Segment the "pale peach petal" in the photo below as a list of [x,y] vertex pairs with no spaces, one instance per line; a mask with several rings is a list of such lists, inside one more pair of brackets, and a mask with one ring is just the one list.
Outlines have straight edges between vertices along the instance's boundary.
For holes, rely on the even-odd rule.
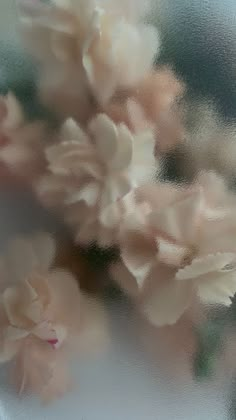
[[29,331],[15,327],[11,326],[8,326],[4,331],[4,336],[5,340],[14,341],[20,340],[27,337],[29,335]]
[[233,262],[236,263],[236,254],[230,253],[218,253],[214,255],[209,255],[205,257],[199,258],[194,259],[191,265],[187,266],[184,268],[179,270],[176,275],[176,280],[184,280],[195,279],[201,276],[211,273],[217,272],[224,269],[225,267]]
[[121,176],[118,175],[110,178],[108,176],[107,178],[104,182],[104,187],[103,185],[104,190],[101,198],[100,199],[100,206],[102,212],[107,206],[108,206],[115,202],[116,202],[121,199],[127,194],[129,193],[131,189],[131,185],[130,181],[126,177],[121,175]]
[[65,189],[65,184],[67,184],[62,177],[43,176],[40,180],[39,179],[34,187],[34,189],[41,203],[45,206],[50,207],[48,208],[59,206],[63,205],[61,204],[66,200],[67,194],[66,187]]
[[36,338],[34,339],[31,338],[25,342],[20,351],[16,356],[12,374],[14,383],[20,395],[26,391],[34,392],[40,395],[50,380],[53,370],[53,365],[55,358],[55,352],[48,344]]
[[54,327],[54,329],[56,337],[57,342],[54,346],[55,349],[59,349],[67,338],[67,329],[62,325],[56,324]]
[[95,144],[97,149],[98,156],[103,160],[107,160],[109,165],[109,160],[113,158],[116,153],[118,145],[118,133],[116,125],[104,114],[100,114],[91,122],[89,128],[94,137]]
[[5,363],[11,361],[15,356],[19,350],[20,346],[20,341],[15,341],[5,340],[5,337],[2,337],[2,334],[0,334],[0,363]]
[[93,182],[87,184],[83,187],[77,192],[74,193],[69,199],[65,200],[65,204],[74,204],[80,201],[84,201],[89,207],[94,206],[95,206],[99,198],[100,187],[97,183]]
[[37,300],[31,302],[25,303],[25,307],[26,308],[22,309],[23,314],[31,321],[36,324],[41,322],[42,321],[43,311],[44,309],[42,304],[40,301],[38,295],[36,299]]
[[[43,388],[41,393],[41,397],[44,403],[49,403],[53,401],[53,400],[58,399],[62,397],[67,393],[70,388],[71,384],[71,380],[69,376],[68,367],[66,362],[65,357],[62,352],[62,355],[57,355],[54,361],[52,368],[51,374],[49,379]],[[58,349],[57,352],[58,354]]]
[[125,265],[132,275],[135,277],[139,287],[142,288],[145,280],[150,272],[152,268],[153,264],[155,264],[155,258],[157,254],[157,249],[155,244],[147,237],[138,231],[132,231],[123,237],[122,242],[121,253],[121,257]]
[[49,322],[45,321],[36,326],[32,331],[32,334],[44,341],[47,342],[54,341],[52,340],[57,340],[57,334],[55,330]]
[[172,265],[178,267],[182,265],[185,259],[185,258],[189,256],[189,249],[187,246],[183,246],[176,244],[170,243],[169,241],[165,240],[162,238],[158,238],[157,242],[158,252],[157,259],[162,263],[164,263],[168,265]]
[[198,226],[202,208],[203,204],[202,199],[203,201],[202,190],[191,193],[184,198],[174,202],[172,206],[167,207],[164,211],[160,212],[154,212],[151,216],[151,222],[154,227],[160,231],[179,241],[187,240],[189,243],[193,243],[196,235],[196,230]]
[[117,146],[117,150],[115,155],[110,162],[108,162],[111,169],[112,170],[116,171],[120,171],[124,170],[130,165],[132,161],[133,151],[134,147],[133,146],[133,138],[131,133],[128,129],[124,124],[121,124],[118,128],[118,135],[119,137]]
[[27,317],[24,312],[25,308],[30,302],[30,296],[29,292],[27,288],[13,288],[13,287],[5,290],[3,294],[3,302],[6,313],[8,318],[11,325],[14,326],[25,329],[30,329],[34,327],[34,322]]
[[99,217],[99,219],[102,225],[107,228],[112,228],[121,226],[121,222],[125,220],[129,214],[131,214],[135,212],[136,207],[134,207],[138,204],[136,203],[135,196],[133,191],[131,191],[131,192],[125,195],[122,199],[123,200],[118,200],[110,205],[103,209]]
[[130,123],[132,127],[136,133],[145,131],[150,128],[150,122],[147,122],[147,119],[146,119],[144,110],[140,104],[133,99],[128,99],[127,102],[127,112],[129,117]]
[[213,272],[209,273],[205,278],[205,276],[197,282],[197,292],[198,296],[203,303],[208,304],[212,304],[230,306],[232,302],[231,298],[235,295],[236,291],[236,275],[235,271],[226,272],[228,271],[224,272]]
[[[86,144],[88,140],[86,133],[85,133],[79,125],[72,119],[74,118],[68,118],[63,125],[61,131],[61,137],[67,141],[69,140],[72,141],[76,141],[75,145],[76,145],[78,140],[81,144]],[[53,158],[53,152],[52,155],[47,158],[50,160]]]
[[173,280],[165,279],[161,279],[161,283],[157,286],[155,291],[147,297],[140,307],[142,311],[151,323],[157,326],[170,325],[175,324],[189,306],[191,303],[193,295],[193,288],[191,284],[182,283],[178,283]]

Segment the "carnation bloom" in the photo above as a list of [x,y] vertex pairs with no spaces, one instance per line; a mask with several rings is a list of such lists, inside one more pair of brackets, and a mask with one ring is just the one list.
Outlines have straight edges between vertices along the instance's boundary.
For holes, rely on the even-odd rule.
[[44,123],[40,122],[26,122],[22,109],[19,103],[13,94],[9,93],[4,97],[0,97],[0,160],[10,173],[26,178],[29,177],[31,178],[39,174],[43,167],[44,162],[43,147],[44,143],[48,136],[48,134]]
[[137,191],[137,196],[144,196],[150,207],[141,217],[131,213],[124,223],[120,241],[121,257],[124,267],[115,267],[115,276],[128,292],[135,296],[140,302],[141,308],[151,322],[157,325],[174,324],[191,305],[197,300],[205,304],[230,305],[232,296],[236,293],[236,264],[235,219],[233,215],[235,211],[235,201],[228,192],[228,207],[218,199],[226,196],[226,190],[222,191],[222,184],[218,182],[218,196],[217,190],[211,191],[209,187],[212,180],[212,173],[209,178],[205,176],[197,182],[194,189],[181,190],[167,184],[154,186],[145,192],[145,189]]
[[95,317],[97,327],[102,318],[97,310],[93,311],[93,304],[88,300],[89,307],[91,311],[88,319],[87,308],[87,298],[80,292],[77,282],[70,273],[53,267],[55,252],[55,243],[48,234],[38,234],[31,238],[17,238],[11,241],[5,254],[1,260],[1,294],[0,317],[0,360],[4,362],[13,359],[14,380],[18,388],[19,392],[23,392],[26,388],[38,393],[44,398],[51,398],[59,395],[66,389],[67,381],[67,362],[71,352],[75,352],[78,348],[82,347],[80,341],[85,340],[85,336],[89,334],[90,329],[93,336],[94,322],[91,318]]
[[67,306],[71,297],[77,296],[77,302],[79,298],[79,291],[76,283],[69,273],[51,269],[55,254],[55,246],[51,236],[44,234],[39,234],[31,239],[18,238],[10,242],[6,255],[1,260],[2,283],[1,287],[2,291],[1,298],[1,327],[2,325],[1,360],[12,358],[19,350],[23,340],[27,337],[32,336],[42,340],[56,347],[60,346],[63,342],[66,336],[68,327],[70,327],[70,317],[75,308],[72,303],[75,299]]
[[81,0],[76,2],[68,1],[55,1],[48,5],[30,4],[22,8],[22,17],[23,27],[32,51],[43,65],[43,79],[44,91],[48,89],[65,98],[68,112],[68,107],[71,97],[73,104],[75,96],[79,99],[78,103],[82,109],[90,107],[89,90],[100,104],[106,104],[119,88],[132,87],[144,77],[152,65],[159,43],[157,33],[152,26],[140,23],[140,16],[136,21],[127,13],[128,7],[123,10],[111,2]]
[[[106,115],[101,114],[92,120],[86,133],[72,121],[67,122],[62,131],[62,141],[46,150],[46,154],[49,164],[49,175],[42,179],[37,188],[39,195],[44,202],[62,206],[65,210],[66,218],[72,216],[74,225],[81,225],[81,230],[91,229],[96,238],[97,227],[99,229],[101,218],[105,209],[113,203],[117,202],[134,188],[154,178],[157,165],[153,154],[155,140],[151,129],[133,135],[124,124],[115,125]],[[87,238],[90,239],[90,233]]]

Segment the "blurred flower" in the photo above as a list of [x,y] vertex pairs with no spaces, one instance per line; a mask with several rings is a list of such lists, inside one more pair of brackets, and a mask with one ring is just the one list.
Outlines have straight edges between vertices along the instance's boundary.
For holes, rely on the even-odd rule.
[[[2,285],[1,306],[3,326],[2,335],[3,340],[1,358],[12,356],[12,350],[8,355],[6,350],[8,346],[16,353],[19,349],[22,341],[27,337],[32,335],[45,341],[56,347],[62,343],[66,335],[66,327],[58,323],[69,319],[67,315],[63,313],[63,306],[60,307],[61,315],[54,303],[59,303],[60,297],[60,293],[64,292],[63,282],[67,283],[67,294],[73,291],[72,296],[76,293],[77,285],[73,286],[73,281],[68,273],[58,272],[55,270],[49,271],[55,255],[55,246],[50,236],[44,235],[39,235],[31,240],[20,239],[16,239],[10,243],[8,251],[2,260],[3,278],[7,282]],[[64,309],[71,311],[71,305]],[[60,317],[57,320],[55,314]],[[79,292],[77,294],[79,298]]]
[[7,169],[11,173],[17,176],[23,177],[27,181],[32,181],[32,177],[38,175],[43,168],[45,163],[43,151],[43,146],[48,136],[46,125],[42,122],[28,122],[26,121],[21,107],[14,95],[9,93],[4,97],[0,97],[0,161]]
[[106,104],[119,88],[132,87],[143,78],[152,65],[159,44],[158,35],[152,26],[140,22],[140,16],[136,12],[133,1],[123,2],[124,9],[117,7],[116,2],[93,1],[80,0],[76,2],[70,1],[55,1],[47,5],[21,2],[22,25],[26,40],[31,51],[40,61],[42,65],[42,79],[43,95],[50,98],[50,92],[64,98],[66,102],[65,111],[67,116],[70,108],[70,100],[75,105],[77,97],[80,108],[77,119],[81,120],[80,110],[84,118],[91,105],[89,90],[100,104]]
[[[57,349],[64,347],[64,342],[73,334],[78,334],[78,317],[80,313],[80,294],[77,283],[69,273],[51,268],[55,254],[55,244],[51,237],[45,234],[39,234],[29,239],[17,238],[11,242],[5,255],[1,260],[1,286],[0,327],[0,358],[2,362],[14,358],[19,370],[13,372],[20,382],[21,392],[25,389],[27,380],[33,391],[41,391],[51,379],[51,369],[57,362]],[[38,363],[40,357],[40,366]],[[39,390],[39,384],[42,389]]]
[[115,125],[106,115],[100,114],[90,122],[87,134],[71,120],[64,125],[62,132],[62,141],[58,144],[48,148],[46,153],[49,164],[49,175],[42,179],[37,187],[38,193],[42,201],[48,204],[61,205],[65,210],[66,218],[73,219],[75,224],[80,225],[80,230],[88,232],[88,241],[93,236],[97,236],[96,232],[100,229],[101,219],[106,208],[112,204],[117,202],[134,188],[154,178],[157,164],[153,154],[154,146],[154,139],[151,129],[133,135],[124,124]]
[[[143,186],[135,193],[149,204],[149,211],[140,215],[134,212],[128,215],[123,225],[120,239],[121,257],[124,267],[114,267],[115,276],[127,291],[136,297],[140,303],[142,310],[151,322],[157,325],[174,324],[190,306],[197,300],[205,304],[231,305],[231,299],[236,291],[236,265],[235,216],[235,199],[231,198],[228,191],[228,201],[220,203],[219,199],[222,198],[223,186],[220,182],[214,184],[214,190],[210,190],[213,174],[205,175],[197,179],[195,188],[180,189],[167,184],[160,184],[146,190]],[[231,204],[226,211],[226,203]],[[226,187],[223,196],[226,197]],[[124,286],[126,280],[128,284]]]
[[90,344],[93,348],[102,347],[107,341],[107,327],[106,318],[100,304],[80,292],[77,281],[70,273],[61,269],[54,268],[55,244],[50,235],[44,234],[38,234],[30,238],[17,238],[11,241],[5,254],[0,261],[1,282],[0,287],[1,294],[0,307],[0,358],[2,362],[12,360],[13,381],[20,393],[28,389],[39,394],[45,401],[62,395],[67,389],[70,382],[68,374],[68,362],[72,355],[78,352],[91,353]]

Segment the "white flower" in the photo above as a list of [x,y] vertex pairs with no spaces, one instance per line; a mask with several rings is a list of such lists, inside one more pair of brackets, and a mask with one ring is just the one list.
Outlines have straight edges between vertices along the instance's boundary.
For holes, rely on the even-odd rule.
[[[17,238],[9,243],[8,249],[5,255],[1,260],[1,267],[2,281],[0,329],[1,340],[0,345],[0,356],[2,360],[11,358],[20,350],[23,343],[27,337],[34,337],[44,341],[56,347],[60,346],[65,339],[67,334],[69,322],[74,310],[70,311],[72,307],[75,308],[71,300],[72,296],[76,296],[76,303],[78,303],[79,297],[79,291],[76,283],[72,276],[65,272],[51,269],[55,255],[55,246],[54,242],[50,236],[45,234],[39,234],[29,239]],[[63,283],[67,285],[70,298],[70,302],[69,306]]]
[[55,1],[48,5],[29,4],[22,8],[22,21],[27,40],[33,53],[39,58],[44,67],[44,75],[60,90],[74,92],[76,88],[80,97],[82,92],[85,96],[89,93],[80,87],[87,81],[88,87],[99,103],[105,105],[119,88],[129,87],[133,86],[143,78],[152,65],[159,43],[157,33],[153,27],[140,23],[140,16],[133,20],[128,11],[130,0],[124,6],[124,10],[111,2],[84,0],[76,1]]
[[[117,280],[127,292],[136,297],[140,303],[141,309],[152,323],[158,326],[175,323],[195,301],[210,305],[230,305],[236,290],[236,245],[235,200],[219,180],[212,186],[212,175],[201,177],[197,184],[199,188],[182,190],[163,184],[158,184],[151,190],[145,193],[145,188],[137,194],[144,196],[151,209],[138,216],[136,209],[127,216],[122,228],[120,239],[121,257],[124,267],[116,270],[115,276]],[[202,185],[199,190],[200,180]]]
[[[70,208],[78,210],[77,225],[81,223],[81,228],[102,223],[106,209],[114,203],[116,203],[133,189],[154,178],[157,165],[153,154],[155,141],[154,135],[148,131],[133,135],[124,124],[115,125],[105,114],[100,114],[90,123],[87,134],[80,129],[73,121],[68,121],[62,131],[62,138],[68,139],[48,148],[46,153],[49,164],[50,175],[43,179],[38,186],[38,192],[42,200],[47,203],[55,200],[55,204],[59,204],[65,209],[65,215]],[[106,221],[101,228],[106,227]],[[72,210],[74,215],[76,211]]]

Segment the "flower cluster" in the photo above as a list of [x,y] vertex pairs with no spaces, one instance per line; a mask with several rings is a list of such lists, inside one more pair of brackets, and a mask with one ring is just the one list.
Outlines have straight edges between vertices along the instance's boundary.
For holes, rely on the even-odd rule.
[[[42,83],[43,95],[51,101],[50,96],[55,94],[55,105],[58,98],[63,98],[65,104],[60,104],[62,112],[68,115],[72,109],[72,116],[78,115],[82,119],[89,113],[93,103],[104,105],[121,89],[133,87],[145,76],[150,69],[159,44],[158,35],[153,27],[142,22],[140,16],[135,13],[135,3],[130,8],[131,2],[123,3],[124,9],[113,2],[106,2],[101,0],[59,1],[54,0],[47,5],[24,2],[21,11],[22,29],[28,45],[31,51],[42,64]],[[79,110],[77,115],[75,108],[77,103]]]
[[174,148],[185,136],[180,117],[175,107],[176,101],[183,93],[183,87],[170,70],[153,68],[154,57],[158,52],[158,34],[145,21],[144,11],[141,6],[135,9],[131,0],[127,4],[97,0],[81,1],[55,0],[47,4],[28,3],[21,8],[22,28],[41,65],[41,92],[56,93],[56,101],[63,105],[63,120],[56,138],[43,150],[47,169],[32,183],[37,196],[45,206],[60,212],[64,220],[71,228],[76,242],[86,246],[95,243],[103,247],[117,246],[120,251],[120,263],[112,267],[112,272],[121,286],[137,299],[141,309],[153,324],[162,325],[175,323],[187,309],[197,302],[228,305],[236,289],[234,274],[235,267],[234,220],[235,199],[224,184],[223,180],[213,173],[202,174],[190,185],[181,187],[160,181],[162,156]]
[[[163,171],[166,156],[183,144],[189,146],[190,136],[183,126],[182,111],[179,103],[184,91],[183,85],[169,68],[154,65],[159,49],[159,36],[155,29],[146,22],[147,11],[142,0],[54,0],[43,2],[20,0],[21,27],[27,46],[39,65],[38,97],[54,112],[54,130],[48,128],[48,124],[39,121],[29,122],[12,92],[0,98],[0,163],[6,170],[29,185],[35,194],[35,198],[48,210],[56,212],[71,230],[71,235],[76,244],[87,248],[94,244],[104,248],[115,248],[119,253],[117,260],[110,268],[111,276],[136,303],[142,314],[155,326],[173,325],[194,307],[229,306],[236,291],[236,198],[220,175],[212,172],[200,172],[193,181],[183,184],[164,182]],[[14,377],[20,392],[29,387],[45,398],[63,393],[68,382],[65,363],[72,352],[83,347],[87,337],[93,338],[96,331],[102,332],[100,325],[105,323],[98,304],[81,292],[73,275],[57,267],[54,240],[48,235],[39,235],[29,238],[17,238],[11,241],[0,262],[0,361],[14,360]],[[189,149],[194,150],[201,146],[195,157],[196,164],[204,162],[205,151],[211,148],[218,125],[210,115],[210,135],[205,143],[205,131],[196,131],[193,137],[196,141]],[[221,174],[232,173],[235,160],[233,142],[220,154],[217,139],[217,153],[210,157],[214,163],[207,169],[220,165]],[[232,155],[227,170],[225,163],[228,154]]]

